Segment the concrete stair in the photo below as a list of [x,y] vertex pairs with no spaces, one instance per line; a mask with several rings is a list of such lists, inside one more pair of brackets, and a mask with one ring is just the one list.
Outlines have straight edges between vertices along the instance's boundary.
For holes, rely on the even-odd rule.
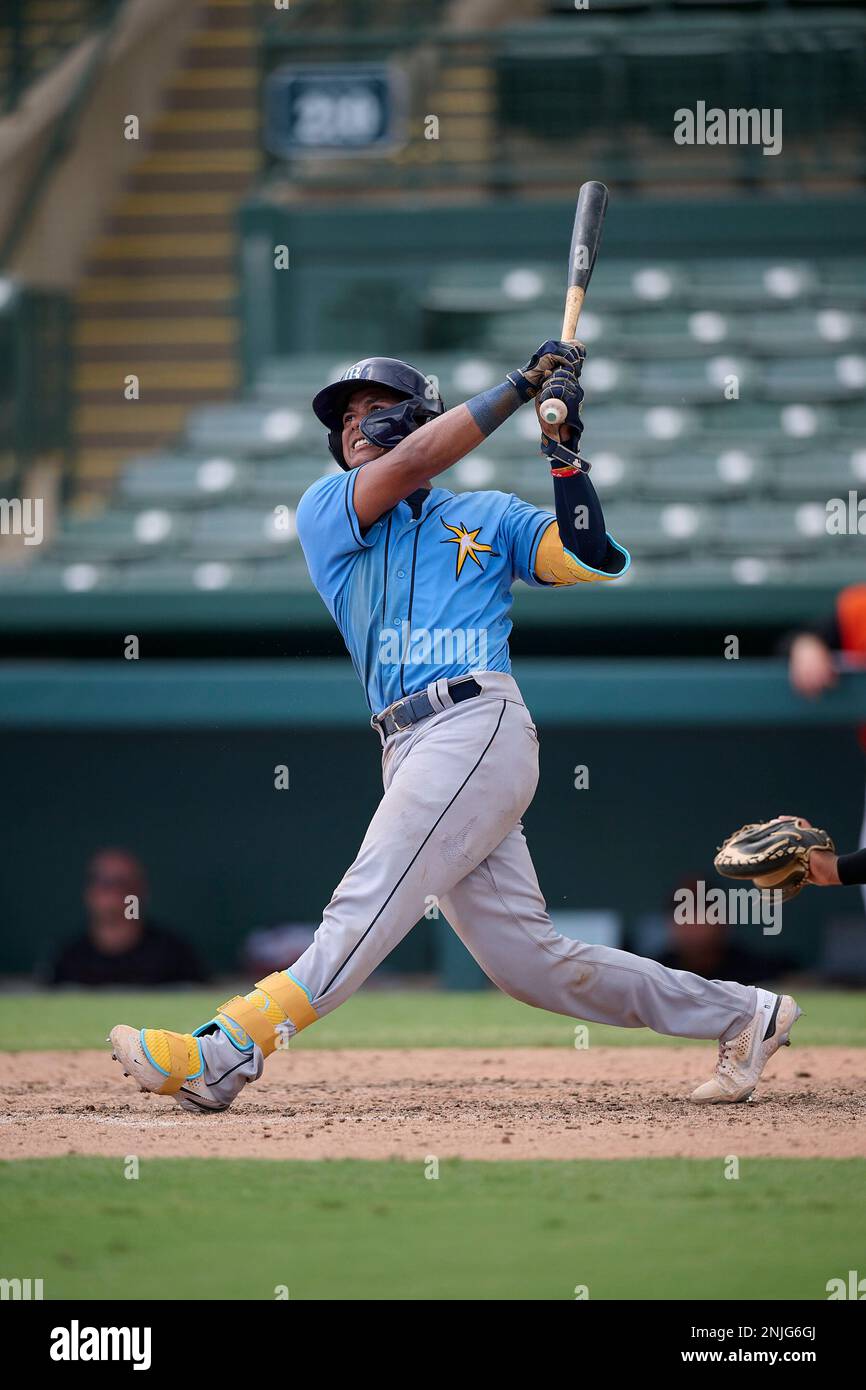
[[[76,490],[80,503],[95,502],[109,491],[122,458],[164,445],[180,431],[189,406],[234,395],[238,381],[238,338],[235,212],[259,169],[256,0],[206,0],[199,25],[167,90],[163,110],[152,129],[141,132],[142,154],[117,199],[88,264],[77,293],[74,435],[78,456]],[[124,379],[134,373],[139,379],[140,399],[124,399]]]

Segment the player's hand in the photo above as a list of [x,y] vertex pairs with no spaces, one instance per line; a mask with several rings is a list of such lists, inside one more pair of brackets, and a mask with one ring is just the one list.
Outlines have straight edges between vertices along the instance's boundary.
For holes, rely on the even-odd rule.
[[823,691],[836,685],[838,677],[833,664],[832,655],[825,643],[818,637],[810,633],[801,633],[794,641],[791,648],[789,662],[789,677],[792,687],[803,697],[813,699],[819,696]]
[[[535,400],[535,408],[543,434],[560,442],[566,443],[577,453],[583,429],[583,423],[580,412],[584,397],[584,392],[574,371],[569,368],[557,368],[547,379]],[[561,400],[567,409],[567,417],[559,424],[550,424],[544,420],[541,413],[542,405],[552,399]]]
[[560,367],[570,368],[575,376],[579,377],[586,354],[586,349],[582,343],[547,340],[536,351],[522,369],[509,372],[507,376],[524,401],[534,398],[551,374]]
[[[838,856],[833,851],[822,849],[813,849],[808,858],[808,869],[807,882],[820,886],[834,886],[839,885],[841,881],[838,874]],[[797,819],[797,817],[789,815],[779,815],[767,824]],[[811,829],[813,824],[804,817],[799,817],[800,823],[805,827]]]

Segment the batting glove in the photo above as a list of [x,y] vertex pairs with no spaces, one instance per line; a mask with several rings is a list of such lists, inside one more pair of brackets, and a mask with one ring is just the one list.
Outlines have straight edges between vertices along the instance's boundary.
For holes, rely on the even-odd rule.
[[585,346],[578,342],[565,342],[558,340],[547,340],[536,351],[524,367],[508,373],[507,378],[515,388],[524,402],[534,398],[549,376],[558,368],[570,368],[575,377],[579,376],[586,354]]

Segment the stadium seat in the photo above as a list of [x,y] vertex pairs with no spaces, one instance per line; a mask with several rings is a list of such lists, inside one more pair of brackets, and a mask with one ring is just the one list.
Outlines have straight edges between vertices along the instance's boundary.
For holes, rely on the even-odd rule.
[[562,303],[563,289],[563,266],[553,263],[481,261],[465,263],[457,262],[433,276],[422,298],[423,305],[429,309],[445,311],[498,313],[507,305],[552,308]]
[[301,399],[308,404],[317,391],[330,382],[339,379],[342,374],[352,363],[352,358],[317,354],[300,355],[289,357],[271,358],[264,362],[256,378],[254,393],[261,401],[276,405],[282,402],[294,404]]
[[701,424],[706,436],[725,442],[735,440],[751,447],[759,443],[773,444],[821,438],[832,426],[832,416],[828,408],[801,401],[783,405],[755,402],[742,398],[704,407],[701,416]]
[[746,317],[741,335],[749,351],[764,355],[785,357],[799,356],[810,362],[817,354],[862,351],[866,342],[866,315],[848,308],[836,308],[824,306],[798,309],[767,311]]
[[309,588],[309,578],[303,556],[295,549],[276,560],[258,560],[231,558],[188,559],[167,561],[156,559],[147,564],[132,564],[117,568],[116,586],[128,592],[169,593],[210,592],[221,590],[252,589]]
[[689,557],[687,562],[661,559],[633,562],[635,570],[635,582],[652,587],[675,588],[724,588],[779,583],[787,580],[791,568],[783,560],[759,556],[721,557],[699,555]]
[[767,399],[782,401],[803,401],[830,402],[861,397],[866,389],[866,356],[857,352],[834,357],[820,357],[804,353],[784,361],[768,363],[765,370],[764,390]]
[[761,368],[755,361],[731,355],[702,358],[661,358],[644,362],[637,371],[637,392],[640,399],[661,404],[696,403],[713,403],[723,400],[729,377],[735,376],[738,380],[740,393],[754,395],[761,390]]
[[611,399],[621,399],[626,400],[634,398],[637,376],[631,364],[622,362],[614,358],[596,354],[588,357],[583,369],[581,380],[585,391],[587,408],[596,402]]
[[136,510],[111,510],[96,516],[79,517],[65,516],[60,532],[51,545],[52,558],[71,558],[93,563],[114,559],[129,559],[135,555],[176,548],[185,536],[187,528],[183,513],[162,508]]
[[657,309],[676,306],[687,301],[689,290],[689,275],[682,265],[649,260],[644,262],[611,259],[607,260],[600,259],[594,272],[591,290],[593,310],[621,309],[632,310],[636,308]]
[[123,466],[118,483],[118,497],[130,504],[134,503],[169,506],[208,505],[218,498],[232,498],[243,494],[249,471],[239,462],[225,456],[196,457],[180,454],[155,454],[148,457],[132,459]]
[[43,594],[84,593],[94,591],[112,591],[119,587],[119,568],[109,560],[100,557],[97,561],[70,558],[67,562],[44,558],[24,566],[0,566],[0,594],[12,597]]
[[715,531],[715,518],[711,508],[676,501],[665,505],[628,502],[615,502],[604,510],[607,528],[621,544],[639,554],[648,556],[685,554],[707,546]]
[[838,443],[847,445],[850,441],[851,447],[862,447],[866,441],[866,402],[859,400],[855,402],[837,404],[834,408],[829,427],[835,428],[838,433]]
[[201,453],[228,454],[249,457],[284,453],[288,447],[297,448],[308,446],[316,439],[321,440],[321,427],[310,411],[292,407],[271,406],[258,402],[247,401],[233,404],[204,406],[192,411],[187,418],[186,439],[190,449]]
[[647,461],[640,475],[640,486],[645,496],[656,499],[709,500],[745,496],[759,491],[765,478],[767,466],[765,458],[753,451],[740,448],[713,452],[685,451]]
[[338,466],[327,451],[323,449],[318,457],[312,452],[297,456],[261,459],[251,465],[245,475],[244,501],[274,506],[282,502],[295,507],[306,490],[315,480],[326,473],[338,471]]
[[863,489],[866,484],[866,447],[849,451],[823,448],[819,441],[813,449],[781,455],[771,470],[772,488],[777,495],[786,498],[810,499],[817,497],[846,496],[849,489]]
[[696,418],[693,412],[678,406],[644,406],[612,405],[599,405],[586,413],[582,446],[590,460],[600,449],[617,451],[632,446],[657,453],[669,448],[672,442],[689,438],[695,434]]
[[263,506],[259,508],[214,508],[193,517],[183,553],[191,557],[227,560],[271,556],[277,551],[299,550],[293,509],[287,509],[284,520],[276,515],[274,509]]
[[832,261],[821,262],[818,267],[818,272],[822,293],[827,303],[850,309],[866,309],[866,259],[859,257],[840,257]]
[[683,357],[700,352],[712,352],[727,351],[730,345],[730,316],[705,313],[699,314],[684,309],[647,312],[642,311],[631,314],[620,325],[620,351],[646,362],[648,352],[656,352],[674,357]]
[[278,558],[257,560],[250,570],[245,582],[251,587],[260,591],[285,589],[297,592],[310,592],[312,588],[305,560],[299,547]]
[[832,539],[826,531],[826,512],[822,501],[810,500],[797,504],[767,502],[732,503],[717,510],[718,531],[717,544],[719,551],[763,555],[800,555],[820,552]]
[[523,351],[523,355],[513,354],[510,360],[505,348],[497,348],[496,352],[482,350],[449,354],[416,353],[417,364],[438,390],[448,408],[502,381],[508,369],[519,364],[515,356],[524,362],[538,342],[530,339],[530,346]]
[[797,303],[807,299],[816,289],[817,277],[813,267],[805,261],[787,260],[770,261],[741,258],[734,261],[709,258],[692,263],[690,281],[692,301],[697,306],[741,306],[751,309]]
[[[504,312],[486,317],[479,341],[485,349],[508,361],[509,366],[520,365],[535,347],[558,332],[557,321],[561,314],[562,289],[558,305],[544,312],[522,310]],[[610,311],[600,312],[593,296],[593,306],[582,314],[579,326],[579,336],[592,354],[598,351],[612,353],[625,346],[624,341],[622,316]]]

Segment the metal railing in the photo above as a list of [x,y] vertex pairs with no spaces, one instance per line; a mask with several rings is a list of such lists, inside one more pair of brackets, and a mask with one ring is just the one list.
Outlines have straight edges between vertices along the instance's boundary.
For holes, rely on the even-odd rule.
[[4,0],[0,22],[0,110],[11,111],[16,107],[27,87],[37,78],[45,74],[69,51],[103,21],[107,12],[117,8],[117,0]]
[[[124,0],[89,0],[99,17],[95,32],[98,39],[93,45],[89,58],[68,98],[58,111],[43,151],[30,171],[19,203],[0,243],[0,271],[8,266],[25,234],[53,171],[73,145],[79,122],[101,72],[113,33],[113,26]],[[25,6],[27,0],[16,0]]]

